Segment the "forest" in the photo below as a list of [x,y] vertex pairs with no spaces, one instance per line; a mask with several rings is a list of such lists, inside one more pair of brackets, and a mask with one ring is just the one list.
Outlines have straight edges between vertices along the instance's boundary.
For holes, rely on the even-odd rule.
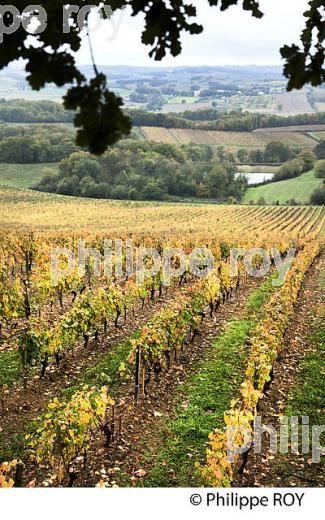
[[60,162],[58,174],[48,171],[35,189],[59,194],[99,198],[127,199],[136,200],[171,200],[178,197],[211,198],[219,201],[230,200],[241,200],[247,185],[246,177],[242,176],[236,178],[236,167],[232,156],[226,154],[216,162],[212,160],[213,154],[210,147],[190,145],[181,147],[174,145],[151,143],[144,141],[125,140],[112,148],[101,157],[97,158],[83,151],[77,152]]
[[57,162],[68,156],[79,148],[75,145],[75,137],[73,131],[67,131],[64,127],[57,125],[33,125],[29,124],[16,126],[5,124],[0,124],[0,162],[7,163],[28,164]]

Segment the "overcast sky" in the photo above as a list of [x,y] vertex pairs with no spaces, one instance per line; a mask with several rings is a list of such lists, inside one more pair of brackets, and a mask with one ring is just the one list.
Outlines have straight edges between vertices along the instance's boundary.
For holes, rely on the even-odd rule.
[[[149,48],[141,43],[141,30],[143,26],[143,20],[141,16],[133,18],[125,11],[121,14],[114,15],[113,21],[105,21],[95,30],[91,33],[96,63],[110,65],[153,65],[157,66],[196,65],[237,65],[261,64],[278,65],[282,62],[278,49],[284,44],[299,43],[299,36],[303,28],[304,20],[302,14],[308,6],[308,0],[261,0],[260,3],[265,15],[263,19],[256,19],[239,7],[233,6],[228,11],[220,13],[219,9],[210,7],[207,0],[192,1],[198,7],[198,20],[204,27],[204,32],[199,35],[186,35],[182,37],[183,50],[180,56],[176,58],[168,56],[158,63],[148,57]],[[83,65],[91,63],[88,42],[85,38],[82,48],[77,55],[78,63]],[[93,23],[97,22],[99,18],[94,18]]]

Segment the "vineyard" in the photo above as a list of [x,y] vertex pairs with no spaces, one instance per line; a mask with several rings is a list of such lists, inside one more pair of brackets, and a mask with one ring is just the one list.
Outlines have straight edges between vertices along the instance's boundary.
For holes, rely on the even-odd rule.
[[[291,341],[288,333],[304,296],[304,288],[314,270],[324,265],[323,248],[325,212],[323,207],[268,207],[126,203],[77,199],[1,188],[2,214],[0,244],[0,487],[86,486],[91,487],[201,485],[223,487],[241,484],[241,477],[252,460],[251,456],[236,454],[228,461],[226,427],[236,426],[235,442],[239,447],[243,444],[241,428],[252,431],[254,418],[261,412],[275,377],[274,367]],[[151,253],[143,254],[140,272],[136,260],[139,247],[164,255],[167,249],[172,251],[168,258],[173,274],[166,284],[163,265],[155,270]],[[205,277],[202,256],[198,256],[195,275],[188,259],[194,248],[208,249],[214,262]],[[80,260],[80,239],[91,251],[82,267],[76,262],[70,270],[67,251]],[[62,251],[56,266],[61,276],[53,284],[53,251]],[[121,240],[122,250],[107,249],[104,240]],[[249,270],[245,253],[253,249]],[[185,254],[184,269],[180,271],[181,251]],[[232,254],[239,251],[235,270]],[[263,464],[254,459],[257,474]],[[322,297],[317,300],[319,309],[324,303]],[[98,268],[95,250],[101,260]]]
[[289,146],[296,147],[314,147],[316,139],[312,136],[300,131],[291,131],[287,129],[282,131],[276,131],[276,129],[269,129],[257,130],[253,132],[208,131],[203,130],[171,128],[169,129],[161,127],[148,126],[140,128],[141,134],[147,139],[152,141],[173,144],[186,144],[195,143],[193,144],[223,146],[231,150],[235,150],[239,148],[247,148],[256,149],[263,148],[270,142],[276,140],[284,140]]

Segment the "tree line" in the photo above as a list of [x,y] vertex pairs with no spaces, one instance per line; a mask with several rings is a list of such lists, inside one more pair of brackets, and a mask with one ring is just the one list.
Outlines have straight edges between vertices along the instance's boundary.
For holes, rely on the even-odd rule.
[[95,157],[84,151],[75,152],[67,158],[60,162],[58,174],[45,170],[43,178],[37,187],[38,190],[68,195],[98,198],[105,198],[139,200],[176,200],[180,197],[214,199],[221,202],[228,200],[240,202],[247,187],[247,179],[243,176],[237,177],[235,163],[226,155],[223,160],[213,161],[210,147],[192,146],[180,146],[168,144],[150,143],[144,141],[126,140],[119,143],[106,152],[101,158]]
[[59,126],[51,125],[27,125],[11,126],[4,124],[0,124],[0,162],[23,164],[50,162],[57,162],[68,156],[79,148],[75,145],[75,137],[73,132]]
[[[20,125],[0,124],[0,162],[26,164],[48,162],[58,162],[67,157],[72,153],[79,150],[74,141],[74,131],[58,125],[35,124],[31,125]],[[255,149],[251,150],[244,148],[239,149],[235,155],[227,150],[222,146],[213,147],[206,145],[187,145],[186,150],[191,162],[207,162],[214,158],[219,161],[236,162],[240,164],[268,164],[272,163],[279,164],[295,159],[300,152],[301,148],[290,147],[285,142],[276,140],[268,143],[264,149]],[[144,146],[154,148],[160,144],[146,142]]]
[[[285,117],[267,114],[258,114],[236,111],[225,112],[209,109],[194,111],[186,111],[178,114],[170,113],[166,114],[136,109],[130,110],[125,108],[125,112],[130,118],[133,126],[158,126],[166,128],[180,128],[225,131],[251,131],[261,128],[302,125],[325,124],[325,112],[306,114],[301,114]],[[15,123],[72,123],[75,115],[74,111],[65,110],[61,104],[50,101],[28,101],[20,99],[12,100],[0,99],[0,122]]]
[[227,113],[210,109],[194,111],[187,111],[177,114],[170,113],[166,114],[149,112],[139,109],[127,111],[134,126],[158,126],[168,128],[178,128],[208,130],[223,131],[230,131],[247,132],[259,129],[272,127],[273,128],[285,126],[285,127],[301,125],[308,125],[325,124],[325,112],[306,114],[300,114],[287,117],[283,117],[274,115],[249,113],[240,111],[232,111]]
[[3,98],[0,99],[0,122],[15,123],[72,123],[74,119],[74,113],[64,109],[63,105],[59,103],[44,100],[40,101],[27,101],[23,99],[6,100]]
[[311,196],[311,204],[320,205],[325,205],[325,140],[321,140],[317,145],[315,149],[315,153],[317,161],[314,168],[316,177],[322,179],[322,185],[313,192]]

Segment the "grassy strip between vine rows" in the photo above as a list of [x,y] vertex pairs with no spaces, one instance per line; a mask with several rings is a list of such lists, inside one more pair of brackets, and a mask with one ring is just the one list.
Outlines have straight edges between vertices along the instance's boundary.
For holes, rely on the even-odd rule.
[[[324,323],[325,309],[325,305],[321,304],[314,309],[315,316],[315,320],[312,325],[312,329],[311,334],[308,339],[310,344],[308,351],[302,362],[301,369],[297,377],[296,383],[291,390],[288,397],[288,403],[286,411],[286,416],[308,416],[310,425],[320,425],[324,423],[325,383],[325,327]],[[324,290],[325,286],[325,269],[322,269],[319,279],[319,284],[320,290]]]
[[[308,416],[310,428],[310,441],[312,441],[311,436],[311,425],[322,425],[324,422],[325,384],[325,330],[324,321],[325,305],[322,304],[314,309],[316,319],[312,324],[311,334],[308,338],[309,346],[307,353],[302,361],[301,366],[294,385],[291,389],[288,396],[288,402],[285,413],[286,417],[299,417],[298,427],[300,432],[298,436],[300,444],[302,438],[301,423],[300,416]],[[324,470],[324,461],[322,461],[320,466],[315,464],[305,464],[302,471],[299,466],[295,479],[299,478],[299,473],[303,475],[305,482],[309,485],[321,486],[320,477],[322,470]],[[279,475],[285,475],[288,480],[295,470],[292,464],[292,457],[285,455],[279,455],[270,463],[276,467],[276,469]],[[319,285],[320,290],[324,290],[325,286],[325,268],[320,272]],[[303,462],[303,458],[299,458],[300,463]],[[306,454],[305,459],[312,455]],[[301,445],[299,449],[301,453]]]
[[149,463],[154,458],[155,464],[142,484],[147,487],[175,487],[200,486],[200,479],[196,467],[196,462],[205,460],[209,432],[217,425],[222,426],[224,413],[231,401],[239,390],[243,377],[247,350],[246,343],[257,322],[259,312],[263,304],[267,301],[274,289],[272,276],[258,289],[252,293],[248,299],[241,319],[237,319],[229,323],[224,331],[212,345],[207,357],[198,365],[196,374],[189,377],[182,387],[181,392],[182,398],[186,397],[188,405],[185,410],[180,401],[176,408],[176,418],[170,418],[164,426],[162,436],[166,441],[156,454],[148,453],[147,458]]
[[[211,442],[207,455],[207,463],[202,469],[202,475],[207,485],[229,487],[233,479],[233,467],[232,462],[228,460],[228,448],[227,427],[236,427],[235,440],[235,447],[241,446],[244,440],[243,432],[253,432],[253,422],[257,412],[257,406],[263,395],[266,383],[270,381],[274,362],[278,355],[284,347],[285,341],[285,334],[306,275],[316,258],[320,252],[320,244],[316,242],[307,245],[297,256],[293,265],[287,275],[284,283],[278,291],[276,291],[264,308],[262,320],[256,327],[251,343],[248,355],[245,380],[240,389],[241,399],[233,402],[229,410],[225,412],[224,421],[225,427],[221,429],[215,428],[209,436]],[[235,462],[240,458],[237,452]]]
[[12,386],[16,381],[20,381],[22,378],[21,361],[21,357],[16,349],[14,349],[2,353],[0,357],[0,389],[3,385]]
[[[60,399],[68,401],[71,396],[85,384],[98,386],[105,385],[109,386],[111,397],[117,397],[120,389],[122,381],[119,370],[121,363],[126,362],[128,356],[131,348],[131,340],[137,337],[141,333],[139,329],[122,342],[115,345],[95,366],[88,369],[70,386],[61,392]],[[14,429],[11,431],[6,430],[6,437],[0,440],[0,460],[10,460],[17,457],[24,458],[25,452],[25,436],[33,427],[34,421],[27,421],[18,434]],[[270,280],[267,280],[260,289],[251,295],[247,305],[251,310],[258,309],[266,296],[268,289],[272,287]]]
[[321,425],[324,421],[324,413],[322,409],[325,402],[325,329],[323,319],[319,318],[316,323],[314,331],[310,338],[312,349],[305,357],[302,363],[302,368],[300,372],[296,383],[289,396],[289,404],[286,411],[286,416],[309,416],[310,424]]

